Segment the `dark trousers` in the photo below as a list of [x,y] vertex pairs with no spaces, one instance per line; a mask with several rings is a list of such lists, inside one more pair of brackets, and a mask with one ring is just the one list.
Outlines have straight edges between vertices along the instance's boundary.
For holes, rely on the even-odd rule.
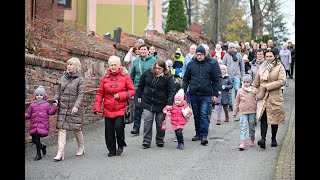
[[41,149],[43,145],[42,145],[40,140],[41,136],[39,135],[32,135],[32,139],[33,143],[37,146],[36,147],[37,154],[41,155]]
[[139,103],[138,101],[137,92],[134,96],[134,120],[133,129],[134,131],[138,131],[138,132],[140,131],[141,121],[142,112],[143,108],[142,107],[142,103]]
[[184,144],[184,142],[182,130],[184,129],[177,129],[176,131],[175,129],[175,132],[178,142],[179,145],[181,143]]
[[294,61],[292,61],[291,64],[290,72],[291,78],[293,76],[294,68]]
[[[267,115],[266,110],[265,110],[261,118],[261,135],[262,139],[266,139],[266,136],[268,128],[267,119]],[[278,125],[277,124],[275,125],[271,125],[272,137],[271,139],[274,139],[275,141],[277,132],[278,128]]]
[[115,118],[105,118],[105,140],[107,148],[108,149],[110,153],[116,153],[116,140],[119,148],[120,147],[126,146],[125,139],[124,127],[125,127],[124,121],[124,117],[123,116],[119,116]]

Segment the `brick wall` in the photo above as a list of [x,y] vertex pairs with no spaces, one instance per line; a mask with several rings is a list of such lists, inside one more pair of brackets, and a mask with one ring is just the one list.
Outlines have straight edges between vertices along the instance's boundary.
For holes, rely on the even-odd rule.
[[[41,42],[35,51],[31,54],[26,53],[25,60],[25,77],[27,84],[27,92],[26,107],[28,107],[28,103],[32,100],[34,91],[40,84],[44,86],[49,98],[53,98],[57,87],[57,82],[66,69],[66,61],[72,57],[76,57],[80,59],[82,66],[82,74],[85,79],[85,91],[86,91],[83,103],[85,109],[84,114],[84,124],[92,123],[103,118],[101,115],[94,115],[92,111],[96,93],[96,89],[98,88],[101,78],[106,72],[108,58],[112,55],[117,55],[123,60],[129,48],[133,46],[136,39],[140,38],[144,40],[146,44],[155,46],[156,49],[162,59],[166,60],[171,58],[177,48],[181,48],[184,56],[188,53],[189,48],[191,44],[207,43],[210,47],[214,46],[210,42],[210,38],[201,35],[190,31],[183,33],[171,32],[167,34],[162,34],[155,31],[148,31],[145,37],[141,37],[122,32],[121,37],[121,43],[117,43],[98,37],[91,36],[88,40],[88,46],[87,50],[76,48],[53,40],[41,39]],[[50,133],[48,137],[56,135],[57,130],[55,129],[56,121],[56,115],[50,117]],[[26,143],[28,143],[31,139],[28,133],[29,123],[26,119],[26,126],[25,130],[26,136]]]
[[58,5],[58,0],[36,0],[35,7],[33,7],[33,0],[26,0],[25,3],[25,17],[27,18],[31,18],[32,14],[32,9],[35,8],[35,15],[38,17],[43,18],[47,18],[54,19],[60,22],[63,22],[64,16],[64,6],[62,5]]
[[25,0],[25,18],[31,18],[32,14],[32,1],[34,0]]

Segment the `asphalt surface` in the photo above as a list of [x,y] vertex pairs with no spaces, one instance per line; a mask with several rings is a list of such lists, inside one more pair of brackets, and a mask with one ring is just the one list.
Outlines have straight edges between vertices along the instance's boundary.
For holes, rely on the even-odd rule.
[[[224,117],[221,125],[216,125],[215,120],[215,112],[213,112],[209,129],[209,142],[207,146],[200,145],[200,141],[190,141],[195,133],[193,119],[186,125],[183,131],[185,146],[185,150],[178,150],[176,147],[178,143],[173,141],[175,135],[169,126],[166,131],[165,142],[165,146],[161,148],[155,145],[155,127],[153,133],[153,141],[150,149],[142,149],[142,137],[143,123],[140,132],[140,136],[131,136],[132,124],[126,126],[125,130],[127,146],[121,156],[107,157],[108,151],[105,144],[104,135],[104,119],[93,124],[85,126],[83,131],[85,144],[85,154],[81,157],[76,156],[77,144],[73,132],[68,132],[64,161],[54,162],[53,159],[57,152],[58,146],[56,137],[44,140],[43,143],[47,145],[47,153],[41,160],[37,161],[32,160],[36,154],[35,146],[32,144],[25,148],[25,179],[36,180],[66,179],[79,180],[119,179],[123,180],[140,180],[144,179],[163,180],[201,179],[220,180],[240,180],[244,179],[249,180],[271,180],[274,176],[274,172],[281,173],[278,167],[280,152],[287,131],[294,107],[295,84],[293,79],[289,79],[289,86],[284,89],[286,123],[279,126],[277,137],[278,147],[271,147],[271,128],[269,125],[267,136],[266,149],[261,149],[257,144],[253,147],[248,147],[243,151],[239,151],[239,121],[224,122]],[[256,143],[260,138],[260,122],[256,129]],[[232,117],[232,112],[229,111],[229,116]]]

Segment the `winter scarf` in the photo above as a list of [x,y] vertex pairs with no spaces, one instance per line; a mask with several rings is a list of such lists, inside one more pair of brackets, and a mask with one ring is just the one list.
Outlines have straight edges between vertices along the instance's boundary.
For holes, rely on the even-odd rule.
[[233,61],[237,61],[238,59],[236,56],[237,52],[235,51],[231,51],[227,52],[232,56]]
[[272,69],[274,66],[274,64],[277,62],[274,60],[270,63],[267,61],[265,61],[265,66],[264,64],[265,69],[262,75],[262,80],[267,81],[269,77],[269,73]]

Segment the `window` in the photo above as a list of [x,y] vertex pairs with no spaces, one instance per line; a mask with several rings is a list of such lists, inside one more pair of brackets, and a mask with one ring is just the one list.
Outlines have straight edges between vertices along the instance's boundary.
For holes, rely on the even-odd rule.
[[65,6],[65,8],[71,9],[71,3],[72,5],[71,0],[64,0],[66,1]]

